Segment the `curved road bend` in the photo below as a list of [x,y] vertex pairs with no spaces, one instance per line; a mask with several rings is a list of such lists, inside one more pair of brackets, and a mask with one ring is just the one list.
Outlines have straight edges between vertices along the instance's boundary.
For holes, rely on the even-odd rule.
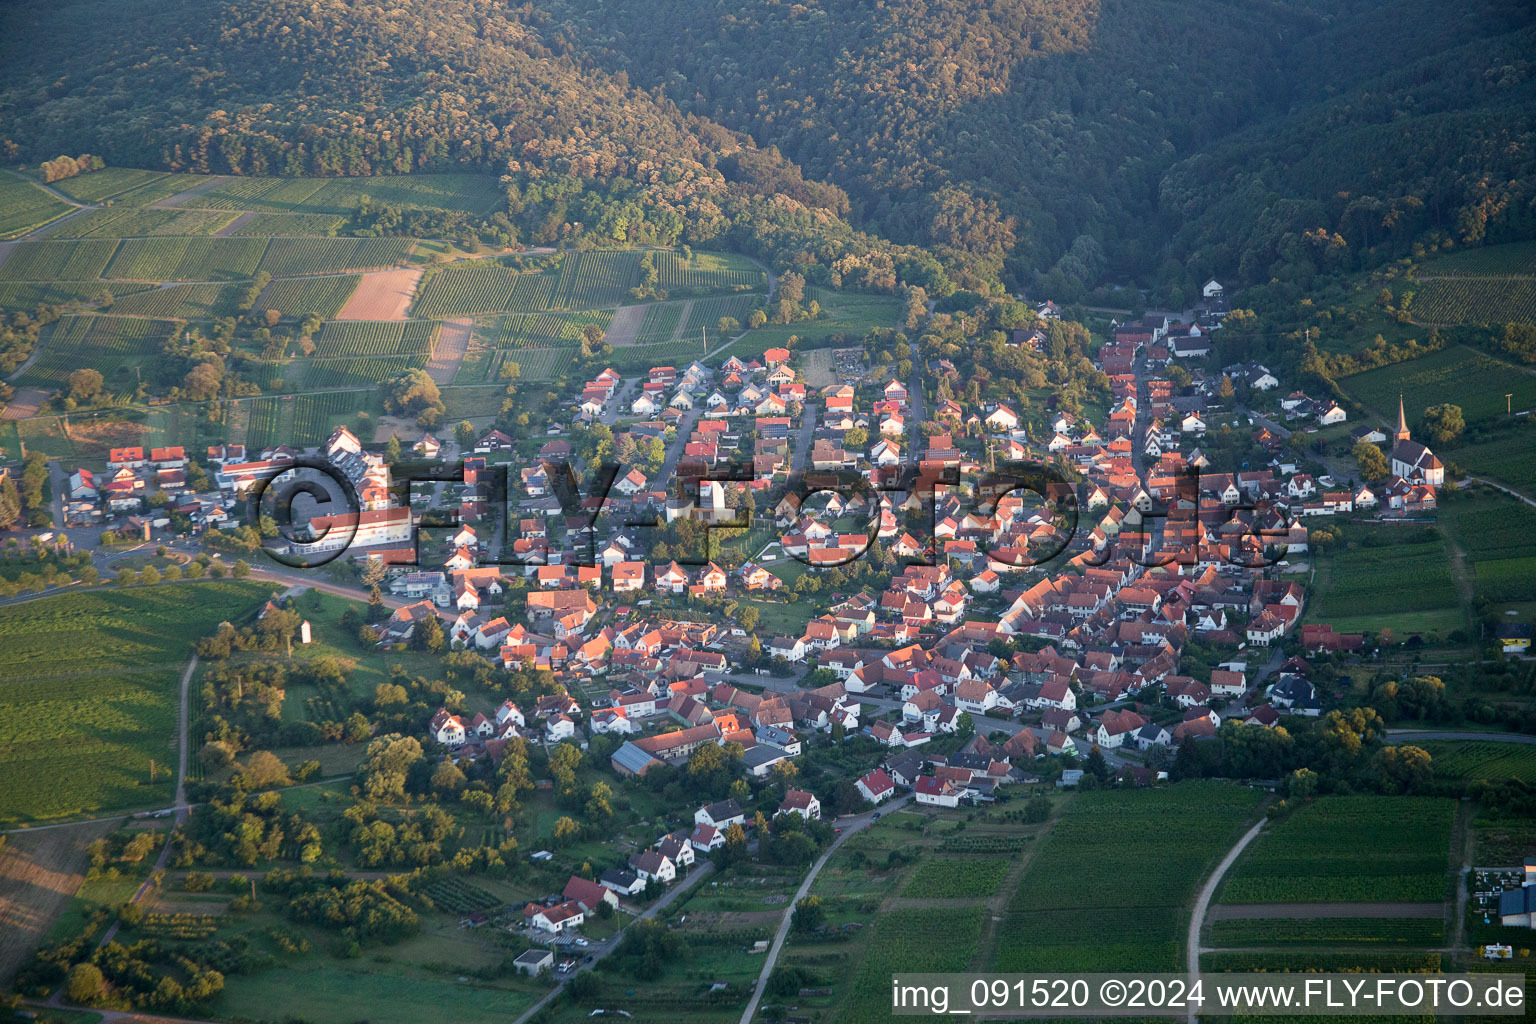
[[[1200,951],[1199,938],[1210,903],[1225,874],[1241,853],[1260,834],[1268,819],[1261,819],[1246,832],[1227,853],[1206,881],[1200,892],[1191,916],[1188,930],[1186,953],[1188,979],[1192,988],[1200,979],[1199,955]],[[1199,1008],[1193,1005],[1189,1008],[1188,1019],[1189,1024],[1196,1024]]]

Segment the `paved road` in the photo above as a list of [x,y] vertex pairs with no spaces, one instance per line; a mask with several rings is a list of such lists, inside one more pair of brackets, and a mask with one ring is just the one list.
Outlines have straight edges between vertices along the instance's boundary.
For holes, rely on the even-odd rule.
[[883,813],[896,811],[913,799],[909,796],[898,800],[882,809],[839,820],[835,824],[842,830],[814,864],[786,908],[784,915],[754,987],[753,994],[741,1018],[741,1024],[750,1024],[759,1004],[767,981],[775,965],[792,923],[794,906],[807,895],[817,876],[830,857],[849,837],[865,828]]
[[[1200,934],[1210,903],[1225,874],[1241,853],[1259,834],[1267,822],[1262,819],[1249,829],[1234,845],[1223,858],[1202,887],[1190,919],[1188,930],[1186,948],[1187,973],[1191,987],[1200,980]],[[1197,1006],[1191,1005],[1188,1015],[1188,1024],[1196,1024],[1199,1010]]]
[[818,402],[808,401],[802,407],[802,420],[790,461],[791,472],[802,472],[808,467],[808,454],[812,446],[821,408]]
[[[648,908],[636,917],[634,921],[647,920],[656,916],[714,871],[713,861],[704,861],[682,880],[674,885]],[[624,931],[635,922],[631,923],[600,943],[594,943],[584,949],[576,949],[571,952],[593,957],[593,964],[579,965],[571,977],[582,971],[595,968],[597,962],[614,951],[620,943]],[[570,977],[560,980],[553,989],[516,1019],[512,1024],[523,1024],[562,993]]]

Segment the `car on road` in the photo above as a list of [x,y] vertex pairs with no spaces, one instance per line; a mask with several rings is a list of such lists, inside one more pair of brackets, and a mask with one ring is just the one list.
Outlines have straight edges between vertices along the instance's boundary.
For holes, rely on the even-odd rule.
[[834,834],[840,834],[844,831],[840,826],[834,829]]
[[574,944],[579,947],[587,947],[590,941],[583,937],[578,936],[573,939]]
[[582,964],[588,964],[594,962],[594,955],[588,954],[582,958]]
[[881,812],[875,812],[872,817],[872,820],[878,820],[881,816]]

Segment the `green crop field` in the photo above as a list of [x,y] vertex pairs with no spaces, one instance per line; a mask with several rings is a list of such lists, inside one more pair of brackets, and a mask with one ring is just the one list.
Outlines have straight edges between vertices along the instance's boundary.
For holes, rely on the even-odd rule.
[[647,345],[667,343],[671,342],[676,334],[686,302],[658,302],[646,307],[645,315],[635,338],[635,345]]
[[1444,921],[1438,918],[1258,918],[1213,921],[1209,926],[1206,945],[1217,948],[1228,947],[1290,945],[1329,946],[1365,944],[1425,946],[1440,946],[1445,940]]
[[459,174],[425,174],[335,178],[300,178],[244,177],[221,184],[194,198],[188,205],[211,208],[274,212],[314,213],[349,216],[366,196],[375,205],[455,210],[483,215],[491,213],[504,203],[496,178],[485,175]]
[[1536,555],[1517,558],[1500,559],[1477,562],[1474,567],[1474,584],[1478,595],[1496,603],[1529,601],[1536,600]]
[[332,214],[307,214],[259,213],[233,230],[232,235],[260,237],[305,236],[331,236],[340,231],[346,223],[346,217]]
[[73,208],[35,184],[9,172],[0,171],[0,239],[14,238],[67,214]]
[[90,281],[13,282],[0,280],[0,309],[19,309],[31,312],[39,305],[60,306],[74,304],[88,304],[104,290],[109,291],[117,298],[151,289],[150,284],[116,282],[108,286],[104,281]]
[[[1262,796],[1255,790],[1227,784],[1201,782],[1156,789],[1087,792],[1074,797],[1034,855],[1000,925],[998,952],[986,969],[1000,971],[1172,971],[1181,965],[1189,908],[1198,885],[1250,822]],[[1155,882],[1141,884],[1133,879],[1136,868],[1127,866],[1154,866]]]
[[134,280],[172,281],[217,281],[251,278],[256,272],[268,243],[264,238],[164,237],[125,239],[106,271],[107,277]]
[[426,366],[426,357],[417,356],[367,357],[359,356],[312,360],[303,378],[302,389],[307,391],[337,388],[369,387],[408,368]]
[[[1202,972],[1324,972],[1357,973],[1398,972],[1434,973],[1440,971],[1442,958],[1440,953],[1405,950],[1378,950],[1363,949],[1334,952],[1293,950],[1282,952],[1272,950],[1207,953],[1201,956]],[[1372,1020],[1419,1020],[1424,1018],[1391,1018],[1379,1017]],[[1288,1018],[1267,1017],[1262,1019],[1283,1020]]]
[[112,316],[76,315],[62,318],[53,325],[41,347],[39,358],[20,378],[20,383],[41,386],[60,386],[74,369],[91,368],[101,371],[110,391],[115,385],[113,374],[147,356],[157,354],[180,325],[173,321]]
[[1351,796],[1320,798],[1273,825],[1243,853],[1228,876],[1220,901],[1227,903],[1348,902],[1430,902],[1445,899],[1450,887],[1449,863],[1450,837],[1456,802],[1447,798]]
[[606,310],[563,313],[529,313],[504,316],[488,323],[482,334],[487,344],[500,348],[518,348],[579,347],[584,329],[593,324],[605,331],[612,320],[613,312]]
[[699,299],[693,302],[681,332],[682,337],[686,340],[699,339],[701,329],[707,330],[713,344],[717,344],[724,339],[719,336],[719,320],[724,317],[731,317],[744,327],[751,311],[761,299],[757,295],[742,294]]
[[1528,785],[1536,783],[1536,746],[1505,742],[1469,740],[1465,741],[1438,741],[1426,742],[1421,745],[1432,755],[1432,768],[1437,775],[1459,778],[1493,780],[1516,779]]
[[148,208],[125,206],[93,210],[72,218],[49,235],[55,239],[92,237],[125,238],[140,236],[180,236],[211,235],[235,220],[238,214],[234,212]]
[[1383,534],[1389,542],[1375,547],[1360,546],[1335,549],[1317,556],[1319,574],[1305,620],[1330,623],[1339,631],[1392,629],[1395,635],[1428,630],[1446,632],[1466,626],[1444,539],[1437,535],[1425,540],[1420,532],[1408,538],[1399,527]]
[[402,261],[413,243],[410,239],[389,237],[371,238],[276,237],[271,239],[258,268],[274,277],[330,272],[387,268]]
[[1517,242],[1507,244],[1479,247],[1444,256],[1439,256],[1422,264],[1417,271],[1421,280],[1447,276],[1536,275],[1536,242]]
[[90,240],[48,240],[19,243],[0,267],[0,280],[33,281],[82,281],[101,277],[118,245],[117,240],[94,239]]
[[[6,652],[0,676],[0,820],[23,821],[169,802],[173,794],[178,683],[193,642],[223,620],[240,621],[271,588],[252,581],[211,581],[62,595],[0,608],[0,645]],[[150,759],[157,764],[155,783],[150,782]]]
[[969,859],[957,857],[946,857],[939,860],[928,860],[922,863],[910,879],[901,895],[910,898],[943,899],[984,897],[992,895],[1005,878],[1010,862],[1002,858]]
[[361,275],[347,274],[302,278],[280,278],[272,281],[263,291],[254,308],[257,313],[275,308],[286,320],[298,320],[313,314],[325,319],[338,314],[361,280]]
[[1536,278],[1526,277],[1492,276],[1482,277],[1434,278],[1421,282],[1412,305],[1412,315],[1415,322],[1440,325],[1475,324],[1500,325],[1511,322],[1524,322],[1536,319]]
[[1447,401],[1461,406],[1468,425],[1506,416],[1505,393],[1513,393],[1512,406],[1515,410],[1536,407],[1536,375],[1464,346],[1452,346],[1419,358],[1343,378],[1340,383],[1344,390],[1377,411],[1388,422],[1394,422],[1400,392],[1412,427],[1426,407]]
[[1519,429],[1498,432],[1487,438],[1467,443],[1461,438],[1448,453],[1459,467],[1477,474],[1489,477],[1530,494],[1536,487],[1536,417],[1526,417],[1519,420]]
[[677,294],[760,290],[766,291],[766,279],[762,271],[745,258],[734,254],[695,251],[690,260],[685,261],[680,254],[658,252],[650,254],[657,267],[659,285],[665,291]]
[[[134,293],[117,299],[111,309],[115,313],[174,319],[200,320],[234,315],[237,297],[235,285],[212,283],[181,284]],[[115,296],[119,286],[115,283],[111,289]]]
[[642,253],[636,251],[592,251],[568,253],[563,258],[552,304],[553,309],[575,310],[614,306],[623,302],[636,282]]
[[365,404],[366,396],[345,392],[300,395],[294,398],[292,436],[287,443],[307,446],[318,445],[324,442],[336,425],[352,422],[360,408]]
[[621,373],[632,373],[644,371],[654,366],[671,365],[675,367],[684,367],[694,360],[701,359],[705,353],[698,341],[681,340],[662,344],[629,346],[615,349],[608,363]]
[[[54,188],[81,203],[95,204],[166,179],[181,177],[160,171],[112,167],[58,181],[52,184]],[[180,191],[187,186],[182,185],[174,191]]]
[[431,352],[437,325],[429,321],[339,321],[326,323],[316,339],[315,357],[425,355]]
[[965,971],[978,950],[983,907],[898,910],[879,915],[873,923],[874,932],[854,980],[847,1000],[833,1019],[838,1024],[852,1024],[890,1020],[890,978],[896,972],[941,973]]
[[565,375],[575,360],[576,349],[561,348],[503,350],[498,352],[487,368],[487,380],[498,381],[502,379],[502,366],[508,362],[516,362],[520,371],[520,379],[528,381],[548,381],[557,379]]
[[420,317],[439,318],[472,314],[527,310],[544,310],[552,307],[556,276],[548,273],[519,273],[499,264],[478,262],[469,266],[444,268],[434,273],[423,282],[412,305],[413,314]]
[[283,427],[283,415],[292,408],[292,401],[278,397],[266,397],[253,399],[243,403],[245,426],[242,441],[255,450],[281,443],[288,443],[290,431]]

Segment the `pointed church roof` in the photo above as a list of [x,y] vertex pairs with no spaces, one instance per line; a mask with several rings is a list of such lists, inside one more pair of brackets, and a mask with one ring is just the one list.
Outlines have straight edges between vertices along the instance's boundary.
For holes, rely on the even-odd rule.
[[1410,433],[1406,423],[1402,394],[1400,392],[1399,401],[1399,417],[1397,429],[1395,437],[1396,440],[1406,440],[1410,438]]

